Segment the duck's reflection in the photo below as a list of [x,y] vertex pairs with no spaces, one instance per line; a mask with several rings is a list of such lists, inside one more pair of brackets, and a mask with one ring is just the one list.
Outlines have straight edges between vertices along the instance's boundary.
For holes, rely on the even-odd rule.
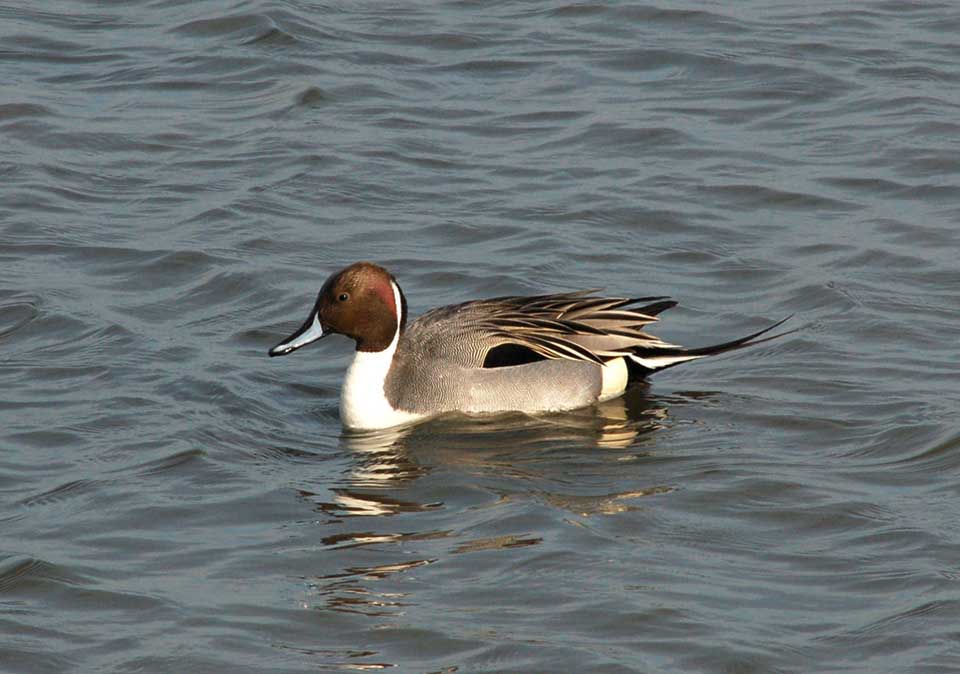
[[[654,451],[656,433],[669,424],[667,399],[648,396],[645,389],[636,387],[620,398],[574,412],[533,417],[518,414],[483,417],[450,416],[410,427],[372,433],[343,433],[341,443],[347,463],[339,479],[322,478],[323,489],[301,489],[299,494],[324,516],[322,549],[337,552],[335,564],[311,579],[317,608],[378,616],[401,614],[411,599],[391,579],[449,556],[539,546],[544,540],[539,531],[511,530],[511,526],[494,524],[489,530],[460,529],[450,511],[497,509],[534,500],[569,512],[563,519],[575,523],[578,518],[611,515],[637,508],[636,500],[670,491],[672,487],[647,483],[624,468],[625,462],[642,460]],[[465,490],[482,501],[471,505],[461,500]],[[593,479],[585,485],[580,479],[589,472]],[[401,515],[423,514],[413,519]]]
[[301,489],[301,496],[310,499],[316,508],[334,517],[385,516],[440,507],[438,502],[417,502],[397,497],[396,490],[423,477],[437,466],[454,467],[460,470],[493,469],[505,477],[530,477],[527,464],[539,454],[574,449],[579,453],[585,449],[630,450],[630,456],[614,455],[617,461],[643,454],[653,435],[668,423],[666,400],[647,396],[645,388],[635,387],[619,398],[576,411],[534,417],[520,414],[474,417],[451,415],[415,426],[371,432],[344,432],[340,443],[350,456],[350,472],[333,492],[333,501],[317,500],[317,494]]

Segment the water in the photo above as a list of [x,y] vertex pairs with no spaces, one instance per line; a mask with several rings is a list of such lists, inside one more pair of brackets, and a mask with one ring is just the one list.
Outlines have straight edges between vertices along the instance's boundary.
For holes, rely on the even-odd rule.
[[[960,442],[957,340],[960,329],[960,94],[959,12],[952,3],[699,3],[621,4],[557,2],[269,3],[253,2],[23,3],[0,8],[0,668],[10,672],[300,672],[378,670],[405,672],[945,672],[960,669]],[[791,313],[798,332],[777,342],[666,372],[621,400],[563,416],[436,420],[405,432],[356,437],[341,433],[336,400],[350,345],[335,338],[285,359],[267,359],[265,350],[302,322],[317,287],[330,272],[360,258],[378,260],[398,275],[414,311],[475,297],[605,287],[614,294],[670,294],[682,302],[656,329],[663,338],[696,345],[738,337]]]

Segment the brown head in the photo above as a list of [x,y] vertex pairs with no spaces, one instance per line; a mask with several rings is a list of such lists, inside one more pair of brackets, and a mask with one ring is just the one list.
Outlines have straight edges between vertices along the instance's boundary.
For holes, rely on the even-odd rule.
[[303,326],[268,352],[270,356],[286,355],[331,333],[343,334],[355,340],[359,351],[381,352],[390,345],[399,329],[403,328],[406,316],[406,302],[394,278],[384,268],[369,262],[357,262],[332,275],[321,288],[312,311]]

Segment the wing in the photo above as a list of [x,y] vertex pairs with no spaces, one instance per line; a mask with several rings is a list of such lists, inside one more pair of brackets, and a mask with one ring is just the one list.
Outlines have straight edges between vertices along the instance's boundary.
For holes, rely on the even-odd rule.
[[483,367],[492,351],[502,347],[518,348],[537,357],[510,361],[502,364],[517,364],[539,359],[567,359],[601,364],[608,360],[628,355],[636,348],[676,348],[643,331],[643,327],[657,320],[657,315],[677,303],[662,297],[614,298],[595,296],[595,289],[568,293],[533,296],[508,296],[470,302],[436,309],[421,316],[409,326],[405,337],[416,341],[420,350],[451,358],[464,367]]

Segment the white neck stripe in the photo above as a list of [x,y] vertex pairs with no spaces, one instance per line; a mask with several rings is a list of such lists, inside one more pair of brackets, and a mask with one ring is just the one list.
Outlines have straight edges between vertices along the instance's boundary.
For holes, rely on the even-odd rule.
[[396,315],[397,327],[393,342],[395,344],[398,340],[400,331],[405,318],[402,297],[399,287],[395,281],[391,280],[391,287],[393,291],[394,299],[396,310]]

